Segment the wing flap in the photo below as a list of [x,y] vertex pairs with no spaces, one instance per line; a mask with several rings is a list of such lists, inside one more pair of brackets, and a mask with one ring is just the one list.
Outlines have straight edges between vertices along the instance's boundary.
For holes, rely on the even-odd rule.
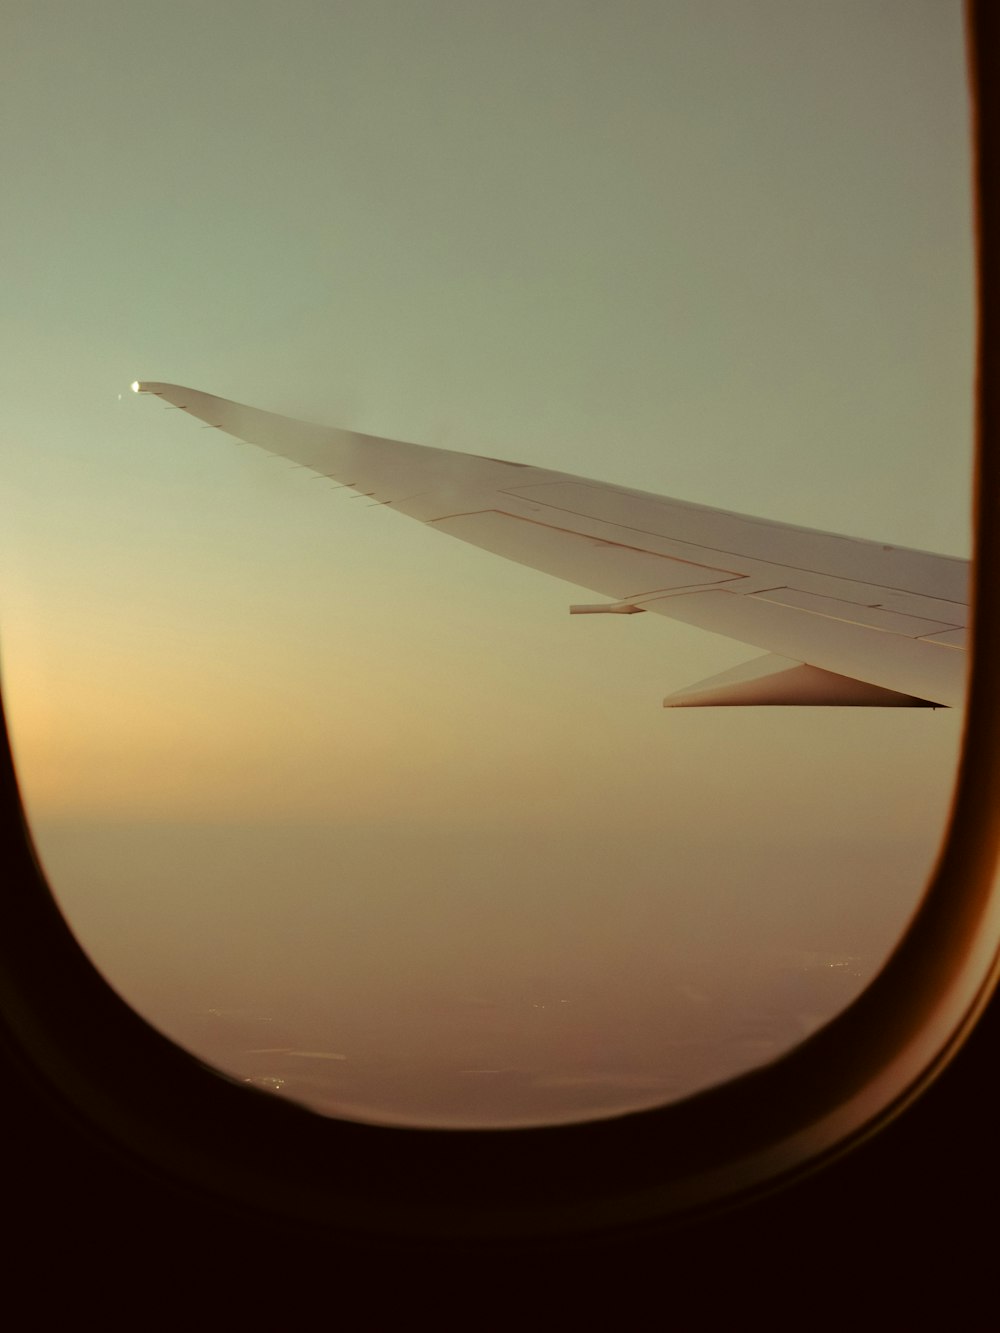
[[851,677],[875,686],[949,706],[961,704],[964,681],[964,654],[954,647],[928,639],[919,639],[823,616],[793,607],[780,605],[753,595],[740,596],[720,588],[643,600],[642,608],[759,647],[791,660],[810,663],[838,675]]

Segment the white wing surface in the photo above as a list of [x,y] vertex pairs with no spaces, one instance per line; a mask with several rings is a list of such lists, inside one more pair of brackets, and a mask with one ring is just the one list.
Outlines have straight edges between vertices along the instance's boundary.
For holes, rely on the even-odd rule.
[[576,613],[654,612],[765,649],[768,655],[667,698],[665,705],[779,704],[952,706],[961,703],[964,691],[969,565],[963,560],[767,521],[527,465],[312,425],[177,385],[146,382],[134,385],[232,436],[311,469],[439,530],[607,597],[606,603],[570,607]]

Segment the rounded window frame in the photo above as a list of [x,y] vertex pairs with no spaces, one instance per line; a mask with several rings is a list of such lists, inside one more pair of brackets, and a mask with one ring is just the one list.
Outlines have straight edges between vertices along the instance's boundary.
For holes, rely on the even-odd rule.
[[541,1237],[668,1220],[678,1225],[789,1182],[842,1154],[891,1120],[945,1068],[987,1006],[1000,970],[1000,892],[996,870],[1000,823],[1000,706],[991,683],[1000,677],[1000,259],[993,237],[1000,232],[1000,93],[988,76],[1000,53],[1000,13],[975,2],[968,10],[977,142],[979,265],[978,461],[975,482],[976,546],[972,663],[964,742],[949,825],[935,871],[912,924],[876,978],[850,1006],[814,1035],[769,1065],[667,1106],[569,1126],[460,1130],[402,1128],[333,1120],[225,1077],[178,1048],[139,1017],[97,972],[67,927],[43,876],[21,805],[8,743],[0,755],[0,840],[10,874],[0,911],[0,1044],[67,1114],[109,1144],[182,1184],[273,1215],[367,1235],[433,1238]]

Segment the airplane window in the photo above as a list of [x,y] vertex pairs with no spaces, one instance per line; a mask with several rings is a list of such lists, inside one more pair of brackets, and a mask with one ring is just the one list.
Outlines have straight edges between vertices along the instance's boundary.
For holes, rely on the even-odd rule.
[[[944,830],[963,708],[817,706],[660,708],[662,700],[776,649],[655,614],[568,615],[612,597],[442,534],[359,488],[245,445],[128,383],[174,382],[307,421],[526,465],[878,544],[968,557],[973,319],[967,92],[960,4],[632,3],[622,6],[293,3],[292,10],[180,1],[167,11],[63,6],[60,20],[16,2],[3,60],[4,178],[15,183],[0,225],[11,264],[2,330],[10,380],[5,457],[3,682],[24,798],[52,889],[84,949],[120,993],[159,1030],[229,1075],[331,1114],[390,1123],[467,1127],[570,1122],[668,1102],[774,1059],[844,1008],[878,970],[914,912]],[[758,588],[765,606],[831,622],[829,590],[772,584]],[[939,588],[921,606],[877,608],[952,633]]]

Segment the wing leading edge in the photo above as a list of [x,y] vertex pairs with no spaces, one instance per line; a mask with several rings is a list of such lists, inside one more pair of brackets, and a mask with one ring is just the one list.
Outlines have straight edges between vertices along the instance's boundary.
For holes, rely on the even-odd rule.
[[960,704],[964,693],[969,567],[964,560],[767,521],[527,465],[308,424],[184,387],[136,381],[135,391],[154,395],[213,427],[332,479],[448,534],[611,598],[606,604],[571,606],[573,613],[657,613],[767,650],[764,657],[668,697],[664,706],[763,704],[950,706]]

